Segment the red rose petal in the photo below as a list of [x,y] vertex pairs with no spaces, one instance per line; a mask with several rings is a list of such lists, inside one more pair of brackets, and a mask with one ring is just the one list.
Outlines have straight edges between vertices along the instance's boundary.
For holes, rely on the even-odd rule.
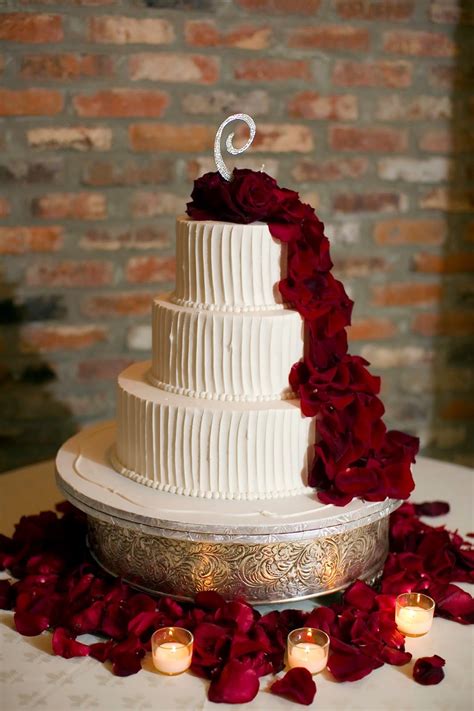
[[133,636],[131,636],[122,642],[115,644],[111,649],[109,653],[109,657],[112,662],[112,670],[114,675],[123,677],[132,675],[141,671],[141,660],[145,654],[145,650],[138,639]]
[[54,653],[67,659],[75,657],[79,657],[88,656],[89,652],[89,646],[85,644],[78,642],[70,632],[64,628],[59,627],[53,632],[52,643],[52,648]]
[[44,615],[31,613],[25,610],[23,611],[17,611],[14,616],[14,623],[16,628],[19,633],[25,636],[36,636],[49,627],[49,617]]
[[450,506],[449,503],[442,501],[432,501],[430,502],[425,502],[418,504],[414,504],[414,510],[416,515],[419,516],[435,517],[447,514],[450,510]]
[[195,601],[198,606],[206,610],[214,611],[218,609],[224,605],[226,601],[220,594],[215,591],[211,590],[212,591],[204,591],[198,592],[195,597]]
[[377,659],[367,656],[360,651],[357,647],[343,643],[339,640],[331,638],[331,646],[327,665],[329,670],[337,681],[355,681],[366,676],[376,669],[384,664]]
[[364,582],[360,580],[357,580],[344,592],[344,601],[348,604],[353,606],[360,610],[370,611],[374,606],[376,601],[376,594],[374,590]]
[[0,580],[0,609],[7,610],[12,610],[15,602],[16,595],[16,591],[13,587],[8,580]]
[[113,640],[108,640],[105,642],[101,642],[95,643],[90,645],[89,650],[89,656],[90,656],[98,661],[103,662],[107,661],[109,659],[111,650],[115,644]]
[[440,683],[443,679],[445,675],[444,671],[442,668],[445,664],[445,660],[437,655],[429,657],[423,657],[418,659],[415,663],[413,670],[413,677],[416,682],[423,685],[434,685]]
[[296,667],[291,669],[280,679],[274,682],[270,688],[270,692],[284,697],[292,701],[305,705],[309,705],[313,702],[317,689],[316,684],[310,672],[306,668]]
[[217,703],[228,703],[232,704],[245,703],[253,700],[257,694],[259,689],[259,680],[257,675],[254,671],[238,660],[230,660],[224,667],[219,677],[211,682],[208,692],[208,697],[210,701]]

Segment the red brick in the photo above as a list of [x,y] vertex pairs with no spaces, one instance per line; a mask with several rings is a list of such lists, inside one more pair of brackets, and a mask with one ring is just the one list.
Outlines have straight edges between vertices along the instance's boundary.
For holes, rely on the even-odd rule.
[[63,96],[58,92],[53,90],[41,89],[12,90],[6,89],[0,89],[0,115],[5,116],[39,116],[44,115],[46,116],[58,114],[63,108]]
[[429,14],[431,20],[436,23],[457,24],[474,24],[474,9],[470,3],[464,3],[459,0],[431,0]]
[[474,331],[474,312],[456,310],[451,312],[435,313],[425,312],[417,314],[412,323],[412,328],[414,332],[424,336],[471,336]]
[[332,203],[333,208],[338,211],[343,213],[374,212],[392,212],[406,209],[407,202],[406,197],[402,194],[393,192],[379,192],[361,193],[347,192],[334,195]]
[[388,338],[397,334],[397,329],[393,321],[389,319],[379,318],[362,318],[360,319],[355,319],[348,330],[348,335],[349,341],[358,340],[376,340]]
[[20,350],[25,353],[46,352],[69,350],[76,350],[88,348],[107,339],[107,332],[105,328],[95,325],[58,325],[38,326],[34,325],[22,329],[20,339]]
[[414,0],[336,0],[336,9],[341,18],[345,19],[374,20],[396,21],[409,19],[412,16],[415,4]]
[[[256,171],[263,170],[274,178],[278,175],[279,162],[274,158],[270,158],[263,156],[259,156],[252,158],[245,153],[235,157],[235,164],[232,160],[232,165],[243,167]],[[193,181],[205,173],[215,171],[215,163],[214,158],[208,157],[198,157],[186,162],[186,175],[187,179]]]
[[474,130],[467,128],[457,128],[455,132],[445,129],[435,129],[424,131],[420,139],[419,144],[422,150],[433,152],[448,153],[460,153],[469,152],[474,149]]
[[368,29],[337,24],[339,25],[321,25],[305,27],[299,27],[291,31],[289,36],[288,43],[289,47],[303,49],[316,49],[349,51],[354,50],[361,50],[366,51],[369,46],[369,34]]
[[63,245],[63,228],[53,226],[41,227],[14,227],[0,227],[0,254],[24,254],[40,252],[53,252],[59,250]]
[[144,226],[128,230],[128,227],[111,227],[104,229],[97,229],[89,230],[80,241],[79,246],[85,250],[106,251],[116,251],[120,249],[138,249],[142,250],[170,248],[170,236],[166,229],[149,226]]
[[169,104],[169,95],[163,92],[152,90],[117,89],[103,90],[90,95],[76,95],[73,100],[74,109],[79,116],[86,117],[134,117],[138,116],[149,117],[161,117]]
[[360,177],[366,173],[368,166],[368,158],[360,157],[337,158],[322,160],[316,160],[304,159],[296,163],[292,171],[292,175],[295,180],[304,182],[309,181],[328,181]]
[[38,183],[42,184],[58,182],[64,179],[64,162],[62,157],[51,156],[42,160],[27,160],[11,158],[0,164],[0,183],[13,185],[16,184],[21,185]]
[[170,161],[162,159],[156,159],[142,163],[130,160],[119,162],[115,160],[105,161],[87,162],[82,175],[82,184],[96,187],[107,186],[124,186],[142,184],[153,184],[171,181],[174,173],[174,167]]
[[457,273],[468,273],[474,271],[474,252],[438,254],[428,253],[426,252],[415,255],[413,262],[414,271],[425,273],[452,274]]
[[419,207],[426,209],[432,209],[450,212],[474,212],[474,190],[455,190],[443,187],[439,187],[431,190],[423,195],[419,200]]
[[385,51],[393,53],[416,56],[453,57],[457,52],[456,44],[447,36],[440,33],[406,30],[397,30],[384,33],[383,38],[383,47]]
[[321,0],[237,0],[237,3],[246,10],[268,13],[278,13],[293,14],[312,15],[318,11]]
[[446,239],[447,227],[446,222],[441,220],[430,220],[426,219],[408,220],[393,219],[376,223],[374,233],[375,242],[382,245],[393,246],[417,244],[440,244]]
[[46,79],[57,80],[63,80],[99,77],[110,77],[114,74],[112,58],[102,55],[56,54],[43,54],[41,55],[27,55],[22,58],[20,74],[23,79],[42,80]]
[[161,215],[169,215],[184,214],[186,203],[189,198],[161,191],[156,193],[141,191],[133,195],[131,203],[131,212],[134,217],[149,217]]
[[237,93],[224,90],[216,90],[209,93],[191,93],[184,95],[181,101],[181,106],[184,112],[194,115],[204,114],[205,115],[228,115],[243,112],[255,117],[268,114],[270,107],[270,101],[268,93],[262,89],[256,89],[243,93]]
[[429,71],[429,84],[434,87],[448,90],[455,89],[470,89],[474,80],[474,65],[457,66],[453,65],[448,65],[430,66]]
[[372,61],[358,62],[346,60],[337,60],[334,65],[332,76],[332,81],[337,86],[358,87],[372,87],[405,88],[411,85],[412,79],[412,64],[405,61]]
[[473,220],[469,222],[465,225],[463,237],[466,242],[474,242],[474,220]]
[[166,82],[188,82],[200,84],[212,84],[216,82],[219,76],[219,62],[216,57],[207,55],[167,53],[141,53],[131,55],[128,62],[129,77],[133,80],[144,80]]
[[286,81],[296,79],[311,79],[311,71],[309,62],[305,60],[291,60],[267,58],[257,59],[237,60],[234,67],[234,75],[236,79],[240,80],[269,82],[267,81]]
[[56,127],[52,128],[41,128],[31,129],[27,131],[27,136],[28,144],[33,147],[46,150],[57,149],[69,149],[81,151],[94,150],[109,150],[112,143],[112,133],[110,128],[93,126],[65,127]]
[[450,96],[432,96],[424,95],[412,97],[407,97],[400,94],[396,94],[389,96],[383,96],[378,99],[375,115],[377,119],[392,121],[400,121],[450,119],[453,113],[452,102]]
[[352,95],[335,95],[325,96],[312,91],[305,91],[297,94],[291,99],[288,105],[288,112],[290,116],[298,118],[329,120],[354,120],[358,118],[358,102],[356,97]]
[[172,282],[175,278],[175,268],[176,270],[175,258],[165,257],[163,258],[151,256],[147,257],[132,257],[128,262],[126,268],[126,278],[128,282],[135,283]]
[[22,43],[47,43],[61,41],[63,37],[62,21],[59,15],[28,13],[4,13],[0,15],[0,40]]
[[6,198],[4,198],[0,196],[0,218],[2,218],[7,217],[10,213],[10,205]]
[[373,303],[379,306],[400,306],[423,305],[437,303],[442,295],[442,288],[440,283],[435,283],[401,282],[399,283],[390,283],[382,285],[377,285],[372,288]]
[[87,316],[95,318],[102,316],[116,316],[145,315],[150,314],[153,298],[156,294],[152,292],[129,292],[104,294],[88,297],[84,300],[81,306],[81,312]]
[[406,150],[408,144],[406,131],[404,130],[373,126],[361,128],[349,126],[332,126],[329,130],[329,139],[331,147],[336,150],[340,150],[387,153],[388,152],[400,152]]
[[113,280],[113,266],[112,262],[90,260],[84,261],[77,261],[67,260],[65,261],[35,262],[28,267],[26,274],[26,281],[28,286],[43,287],[97,287],[111,284]]
[[442,418],[452,420],[474,419],[474,402],[467,400],[453,400],[442,406],[440,413]]
[[368,276],[372,274],[384,272],[388,270],[389,266],[386,260],[380,257],[356,256],[357,255],[343,256],[337,253],[334,259],[334,267],[336,275],[350,278]]
[[207,47],[213,47],[220,46],[233,47],[241,49],[260,50],[268,47],[271,36],[271,29],[268,27],[260,27],[252,25],[240,25],[224,31],[219,30],[215,22],[211,20],[197,20],[195,21],[187,21],[185,25],[185,36],[187,43],[194,46]]
[[167,20],[155,18],[137,18],[114,15],[93,17],[89,19],[88,31],[90,41],[114,44],[149,44],[153,45],[170,43],[174,40],[175,34],[172,24]]
[[98,193],[52,193],[33,200],[32,205],[33,214],[38,217],[49,219],[67,219],[90,220],[103,219],[107,213],[107,208],[105,196]]
[[77,376],[79,380],[84,381],[98,380],[102,381],[106,380],[115,381],[120,373],[133,362],[131,359],[116,357],[118,358],[95,358],[86,360],[79,363],[77,369]]
[[211,149],[214,144],[215,130],[213,126],[194,124],[176,126],[172,124],[150,124],[142,123],[130,125],[129,130],[129,137],[131,146],[134,150],[141,151],[199,152]]
[[303,125],[293,124],[259,124],[251,150],[273,153],[286,152],[300,152],[305,153],[314,149],[314,141],[312,133],[309,127]]

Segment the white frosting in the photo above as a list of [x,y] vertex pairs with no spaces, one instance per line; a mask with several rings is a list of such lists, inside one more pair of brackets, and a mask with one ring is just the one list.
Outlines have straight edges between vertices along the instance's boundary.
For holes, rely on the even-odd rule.
[[286,263],[284,247],[272,237],[266,224],[256,223],[249,225],[210,221],[196,221],[180,217],[177,221],[177,265],[176,288],[172,298],[175,303],[202,309],[220,309],[228,311],[244,311],[283,308],[282,299],[278,289],[278,283],[283,276],[282,268]]
[[164,491],[197,497],[231,499],[268,499],[301,494],[312,490],[306,486],[308,469],[314,440],[314,425],[312,419],[302,417],[298,400],[278,400],[271,403],[245,403],[196,400],[180,395],[170,394],[149,384],[146,378],[150,363],[140,363],[129,367],[118,378],[118,430],[114,464],[121,473],[143,484]]
[[249,313],[232,313],[217,311],[203,311],[177,306],[164,299],[154,299],[152,320],[153,332],[153,360],[149,379],[152,383],[169,391],[197,398],[244,401],[265,401],[293,397],[288,384],[288,375],[292,365],[303,356],[303,325],[299,313],[291,310],[269,311],[257,311]]

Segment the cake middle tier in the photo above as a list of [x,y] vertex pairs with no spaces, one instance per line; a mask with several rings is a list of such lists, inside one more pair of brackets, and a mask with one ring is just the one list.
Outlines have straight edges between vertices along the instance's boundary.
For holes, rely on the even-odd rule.
[[303,325],[301,317],[296,311],[285,309],[278,311],[227,312],[198,310],[176,305],[167,298],[156,298],[153,304],[152,324],[153,336],[153,355],[149,378],[151,383],[170,392],[206,399],[236,401],[259,401],[285,399],[292,396],[288,381],[288,375],[293,364],[303,357]]

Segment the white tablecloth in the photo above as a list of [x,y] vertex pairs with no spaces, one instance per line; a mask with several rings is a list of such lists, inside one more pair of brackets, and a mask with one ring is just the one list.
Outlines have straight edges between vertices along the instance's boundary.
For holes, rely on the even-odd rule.
[[[88,658],[65,659],[51,655],[51,634],[46,632],[37,637],[22,637],[14,631],[11,612],[0,612],[0,708],[4,711],[15,711],[19,709],[47,709],[51,711],[78,709],[108,711],[153,709],[159,711],[197,711],[213,709],[246,709],[250,711],[296,709],[297,705],[268,693],[267,689],[274,678],[268,677],[260,681],[261,691],[251,704],[231,706],[213,704],[206,699],[206,682],[188,673],[175,677],[165,677],[155,672],[148,655],[144,662],[144,670],[136,675],[125,678],[114,677],[107,666]],[[468,711],[474,707],[473,673],[473,628],[436,618],[429,636],[407,640],[406,648],[414,655],[413,663],[401,668],[386,665],[365,678],[353,683],[335,683],[327,671],[315,676],[318,690],[312,706],[322,711],[353,710],[394,711],[409,710]],[[414,501],[442,499],[451,502],[451,512],[446,516],[431,520],[437,525],[442,523],[464,534],[474,530],[473,513],[474,470],[421,458],[415,468],[416,492]],[[61,497],[54,484],[54,467],[51,461],[0,475],[1,531],[11,535],[14,524],[22,514],[32,514],[52,507]],[[446,659],[445,678],[439,686],[421,687],[412,680],[412,665],[417,657],[438,654]],[[292,606],[310,610],[315,602],[307,601]],[[94,641],[91,637],[85,636],[84,641]]]

